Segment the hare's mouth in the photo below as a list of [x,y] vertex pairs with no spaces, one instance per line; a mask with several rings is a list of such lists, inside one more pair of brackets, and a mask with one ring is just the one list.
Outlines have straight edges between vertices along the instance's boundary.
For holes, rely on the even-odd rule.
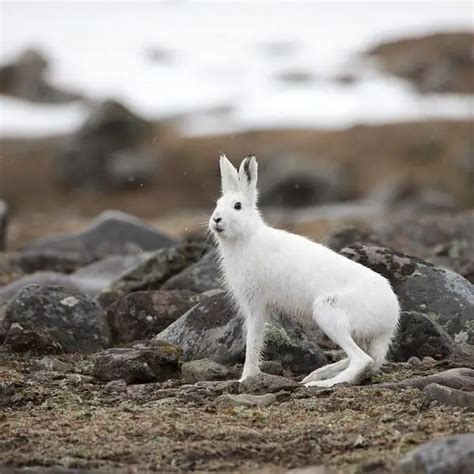
[[222,227],[217,224],[216,223],[213,227],[213,228],[217,233],[221,233],[225,230]]

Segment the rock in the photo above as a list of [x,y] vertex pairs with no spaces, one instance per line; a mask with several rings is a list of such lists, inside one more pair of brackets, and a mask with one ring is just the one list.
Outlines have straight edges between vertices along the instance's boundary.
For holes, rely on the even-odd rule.
[[175,276],[171,278],[163,285],[162,289],[167,290],[184,289],[193,291],[198,293],[202,293],[214,289],[223,288],[223,284],[222,279],[219,274],[219,270],[217,260],[217,251],[214,250],[207,253],[204,257]]
[[354,245],[342,250],[341,254],[364,265],[381,274],[389,280],[399,299],[403,311],[421,312],[427,315],[446,330],[449,335],[454,338],[455,342],[467,342],[471,344],[474,342],[474,288],[472,284],[456,273],[433,265],[421,260],[387,248],[372,246]]
[[101,190],[112,187],[123,186],[125,172],[132,181],[147,179],[151,179],[154,169],[155,159],[139,149],[150,137],[152,132],[151,124],[135,114],[118,102],[108,100],[96,106],[86,121],[58,154],[55,165],[55,175],[57,183],[63,186]]
[[[460,206],[454,196],[441,187],[433,185],[413,182],[408,178],[401,178],[380,183],[368,196],[368,200],[377,202],[389,210],[413,214],[420,213],[434,213],[453,212],[459,210]],[[414,156],[431,156],[431,151],[429,143],[427,146],[428,150],[418,151]],[[417,160],[426,160],[431,158],[422,158],[418,157]]]
[[285,83],[294,84],[292,85],[299,84],[307,84],[315,81],[316,78],[312,72],[307,70],[301,69],[287,69],[281,71],[275,76],[277,80]]
[[121,379],[117,380],[113,380],[107,383],[104,388],[107,392],[114,393],[125,393],[127,390],[127,384],[124,380]]
[[148,290],[159,290],[166,281],[200,259],[207,250],[207,245],[202,243],[186,242],[172,247],[164,248],[145,256],[144,260],[128,271],[101,292],[98,298],[101,304],[106,307],[128,294],[132,292]]
[[6,249],[7,235],[8,213],[8,208],[5,202],[1,200],[0,201],[0,251],[4,251]]
[[[243,321],[232,309],[228,295],[222,289],[207,293],[204,299],[163,331],[156,336],[155,340],[164,340],[182,347],[184,361],[207,358],[220,363],[232,365],[238,363],[243,362],[245,353],[245,341],[243,331]],[[265,356],[273,360],[280,360],[284,368],[291,370],[297,373],[305,373],[326,364],[326,357],[316,344],[307,338],[304,332],[293,321],[280,315],[275,315],[274,321],[268,324],[265,345]]]
[[153,340],[163,340],[179,346],[183,349],[183,361],[209,358],[217,362],[225,364],[232,364],[243,361],[244,341],[242,331],[242,323],[239,317],[232,311],[227,294],[222,290],[215,290],[211,295],[204,298],[202,302],[192,308],[172,324],[156,336]]
[[180,373],[180,360],[181,352],[179,348],[165,343],[155,343],[155,344],[139,348],[112,348],[100,353],[96,357],[94,367],[94,375],[100,380],[106,382],[123,379],[127,384],[134,384],[147,383],[166,380],[166,379],[179,377]]
[[304,374],[306,375],[314,369],[327,364],[327,358],[321,349],[312,341],[308,338],[303,329],[299,327],[283,315],[279,315],[278,322],[267,324],[265,340],[265,347],[263,353],[264,358],[268,360],[276,360],[280,361],[283,367],[291,370],[296,375]]
[[425,314],[414,312],[402,312],[397,333],[395,338],[390,348],[388,359],[399,362],[407,361],[413,357],[423,358],[427,356],[437,359],[447,359],[454,349],[454,343],[452,339],[441,326],[436,323]]
[[17,97],[39,103],[64,103],[77,100],[81,98],[78,94],[61,90],[50,84],[47,79],[47,74],[49,66],[49,62],[41,52],[35,49],[28,49],[19,55],[19,57],[13,62],[0,67],[0,93]]
[[110,336],[104,313],[97,303],[79,292],[57,286],[51,286],[41,287],[37,285],[31,285],[19,291],[16,295],[6,306],[4,324],[7,333],[6,341],[10,347],[17,351],[35,350],[41,352],[45,351],[86,352],[94,352],[108,346],[110,342]]
[[446,405],[468,408],[474,411],[474,393],[470,392],[467,392],[451,388],[435,383],[431,383],[423,388],[423,393],[428,400],[436,401]]
[[447,33],[438,33],[382,43],[368,53],[377,57],[385,71],[409,80],[422,92],[429,93],[435,92],[442,93],[452,92],[469,94],[473,92],[472,78],[471,71],[469,67],[471,58],[472,32],[451,32]]
[[66,363],[54,357],[49,356],[45,356],[40,359],[34,362],[33,367],[35,370],[42,371],[69,372],[73,370],[71,364]]
[[200,295],[188,290],[173,290],[169,291],[139,291],[127,295],[107,308],[107,318],[111,332],[113,343],[125,343],[141,339],[149,339],[162,331],[180,317],[187,311],[203,299]]
[[105,289],[121,278],[134,268],[146,261],[149,255],[148,253],[141,253],[132,255],[118,255],[110,256],[80,268],[71,275],[71,282],[87,294],[95,297]]
[[413,450],[400,460],[395,469],[395,473],[400,474],[416,474],[420,473],[441,474],[471,474],[474,463],[474,434],[460,434],[446,437],[429,442]]
[[209,359],[201,359],[199,360],[194,360],[183,364],[181,369],[185,384],[186,383],[194,383],[200,381],[206,381],[225,380],[234,375],[227,367]]
[[240,394],[235,395],[229,394],[224,394],[220,396],[216,399],[216,404],[223,407],[263,407],[268,406],[276,402],[276,396],[270,393],[262,395]]
[[357,244],[372,245],[380,245],[380,242],[376,236],[372,234],[370,230],[360,227],[356,227],[348,226],[350,227],[345,227],[331,234],[325,244],[334,251],[339,252],[346,247]]
[[451,214],[439,214],[410,217],[404,216],[387,220],[376,225],[374,229],[377,235],[386,245],[399,250],[409,255],[413,255],[436,265],[450,269],[460,274],[470,281],[474,283],[474,238],[474,211],[470,210]]
[[72,282],[70,276],[55,272],[38,272],[34,274],[25,276],[3,287],[0,287],[0,305],[4,305],[18,293],[22,289],[28,286],[35,285],[43,287],[48,286],[61,286],[75,291],[76,287]]
[[94,260],[94,256],[82,254],[78,252],[74,252],[49,249],[26,249],[5,255],[5,264],[20,271],[25,274],[29,274],[43,271],[47,271],[63,273],[71,273],[77,270],[81,267],[90,263]]
[[33,250],[44,249],[67,252],[75,252],[93,259],[98,259],[113,255],[123,255],[134,254],[146,251],[154,251],[158,249],[169,247],[176,243],[173,239],[147,225],[139,219],[131,215],[118,211],[105,211],[98,216],[88,227],[79,233],[62,236],[52,237],[35,241],[28,247]]
[[263,206],[270,206],[292,208],[317,205],[325,203],[343,200],[348,197],[346,180],[343,172],[338,168],[320,165],[316,170],[314,164],[306,165],[300,160],[292,158],[273,160],[268,164],[260,179],[260,194],[259,203]]
[[429,384],[437,384],[459,390],[465,390],[474,392],[474,370],[469,368],[455,368],[427,376],[419,377],[415,377],[397,382],[391,383],[378,384],[377,387],[396,389],[414,388],[422,390]]
[[240,393],[260,394],[280,392],[281,391],[293,391],[301,387],[301,384],[291,379],[279,376],[262,373],[248,378],[241,382],[239,388]]
[[416,367],[422,364],[421,360],[417,357],[415,356],[411,356],[413,357],[408,358],[407,362],[408,364],[413,366]]

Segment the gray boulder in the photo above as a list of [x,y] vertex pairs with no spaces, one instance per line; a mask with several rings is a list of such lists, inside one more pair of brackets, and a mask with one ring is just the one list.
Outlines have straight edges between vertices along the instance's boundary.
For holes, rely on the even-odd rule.
[[463,342],[474,343],[474,288],[472,284],[461,276],[451,271],[435,266],[424,261],[387,248],[373,246],[355,245],[342,249],[341,254],[368,267],[386,277],[390,282],[399,299],[403,311],[422,312],[445,329],[448,334],[457,342]]
[[62,90],[49,83],[47,75],[49,66],[49,62],[40,50],[33,49],[27,49],[19,55],[16,61],[0,66],[0,94],[9,95],[37,103],[49,103],[53,104],[64,103],[77,100],[81,98],[78,94],[71,92]]
[[4,251],[6,248],[7,233],[8,215],[8,208],[5,202],[1,200],[0,201],[0,251]]
[[123,380],[128,384],[147,383],[166,380],[170,378],[178,378],[180,375],[180,360],[181,352],[179,348],[165,343],[160,342],[145,346],[141,345],[129,348],[112,348],[98,354],[94,363],[94,374],[100,381],[107,382],[114,380]]
[[423,390],[423,393],[426,398],[431,401],[435,401],[446,405],[455,406],[474,410],[474,393],[451,388],[435,383],[427,385]]
[[200,293],[219,288],[223,288],[223,283],[219,273],[219,269],[217,259],[217,251],[214,250],[207,253],[204,257],[175,276],[171,278],[163,285],[162,289],[166,290],[185,289]]
[[79,292],[57,286],[41,287],[37,285],[31,285],[21,290],[7,305],[5,311],[5,318],[3,322],[6,333],[6,343],[14,350],[19,351],[34,350],[40,352],[60,351],[71,352],[94,352],[110,345],[110,336],[104,312],[97,303]]
[[248,378],[239,384],[239,392],[242,393],[257,394],[274,393],[282,391],[293,391],[301,388],[301,384],[291,379],[279,376],[262,373]]
[[200,359],[183,363],[181,369],[184,381],[187,383],[193,383],[201,381],[215,381],[224,380],[231,378],[235,375],[227,366],[218,363],[209,359]]
[[402,362],[406,361],[411,357],[417,357],[421,359],[428,356],[437,359],[443,359],[448,358],[454,349],[454,342],[444,329],[426,315],[421,313],[413,312],[402,312],[398,329],[396,336],[390,348],[388,358],[393,361]]
[[173,239],[149,226],[139,219],[131,215],[118,211],[105,211],[98,216],[88,227],[79,233],[42,239],[29,244],[29,249],[45,249],[66,252],[78,253],[82,255],[97,259],[103,258],[112,255],[123,255],[155,250],[171,246],[176,243]]
[[[245,353],[245,339],[243,331],[243,321],[235,312],[225,291],[217,290],[205,294],[202,302],[192,308],[180,318],[156,336],[154,340],[163,340],[182,347],[184,361],[207,358],[220,363],[232,365],[236,363],[243,362]],[[283,367],[299,374],[308,372],[327,363],[325,355],[317,345],[306,337],[304,331],[289,319],[275,314],[274,320],[267,325],[267,330],[264,356],[270,359],[281,360]]]
[[395,471],[398,474],[420,474],[424,473],[435,474],[471,474],[474,463],[474,434],[461,434],[434,440],[419,447],[408,453],[397,465]]
[[69,289],[73,291],[79,291],[91,297],[94,297],[107,287],[117,280],[128,271],[133,268],[146,259],[146,254],[136,254],[138,255],[115,256],[111,256],[81,268],[73,273],[69,275],[57,272],[46,271],[42,271],[21,277],[7,285],[0,287],[0,307],[4,306],[19,291],[23,288],[33,284],[43,287],[53,285],[58,285]]
[[202,297],[198,294],[187,290],[177,290],[163,291],[140,291],[129,294],[107,308],[107,318],[111,331],[113,343],[127,343],[135,340],[151,338],[166,328],[192,307],[201,301]]
[[117,101],[108,100],[96,106],[86,121],[64,147],[57,156],[55,170],[56,180],[61,186],[76,187],[102,191],[105,187],[123,186],[125,175],[133,181],[151,178],[154,171],[154,159],[138,150],[151,135],[152,127],[150,123],[138,116]]
[[416,256],[436,265],[450,269],[463,276],[470,281],[474,283],[474,238],[474,210],[468,210],[463,212],[414,216],[402,216],[377,223],[374,227],[377,235],[386,245],[399,250],[407,254]]
[[318,205],[347,199],[349,196],[345,174],[340,168],[327,165],[320,165],[315,167],[314,163],[305,164],[303,159],[297,159],[290,157],[274,160],[264,165],[261,175],[259,201],[262,206],[269,206],[293,208]]
[[114,281],[106,288],[101,293],[98,298],[101,304],[106,307],[131,292],[160,289],[169,279],[200,259],[208,249],[207,244],[195,242],[185,242],[174,247],[164,248],[146,255],[142,262],[139,263],[127,271],[119,278]]

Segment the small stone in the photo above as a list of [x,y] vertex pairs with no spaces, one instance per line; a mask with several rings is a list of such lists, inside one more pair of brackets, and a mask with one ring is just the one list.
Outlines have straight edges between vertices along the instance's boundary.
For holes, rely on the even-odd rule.
[[69,372],[73,369],[71,365],[60,360],[54,357],[49,356],[45,356],[38,360],[33,363],[33,368],[37,370],[41,370],[63,372]]
[[301,387],[299,383],[287,378],[279,376],[261,373],[260,374],[250,377],[241,382],[239,388],[239,392],[242,393],[258,394],[273,393],[281,391],[293,391]]
[[216,404],[225,407],[258,407],[267,406],[272,404],[276,402],[276,395],[269,393],[262,395],[240,394],[234,395],[230,394],[226,394],[219,396],[216,400]]
[[123,393],[127,391],[127,384],[125,380],[121,379],[117,380],[113,380],[107,383],[104,388],[107,392],[114,393]]
[[143,348],[112,348],[100,353],[96,356],[94,368],[94,375],[100,380],[105,382],[122,379],[128,384],[139,383],[146,383],[166,380],[170,378],[177,378],[180,374],[180,364],[181,350],[177,347],[164,343],[157,343]]
[[431,365],[436,363],[436,360],[432,357],[428,356],[424,356],[422,360],[422,364],[427,365]]
[[201,359],[184,363],[181,368],[183,378],[186,383],[194,383],[200,381],[213,381],[224,380],[234,375],[227,367],[209,359]]
[[461,407],[465,408],[474,409],[474,393],[458,390],[435,383],[427,385],[423,390],[423,394],[430,400],[433,400],[446,405]]
[[398,474],[414,474],[421,473],[444,474],[470,474],[474,465],[474,434],[462,434],[441,438],[427,443],[415,449],[407,454],[397,465],[395,471]]
[[409,358],[407,362],[408,364],[414,366],[414,367],[418,366],[422,363],[420,359],[418,357],[414,356],[413,356]]

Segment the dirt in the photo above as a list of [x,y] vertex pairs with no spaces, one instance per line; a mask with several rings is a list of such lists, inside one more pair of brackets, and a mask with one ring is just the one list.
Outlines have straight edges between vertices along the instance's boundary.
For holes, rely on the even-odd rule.
[[[430,374],[451,367],[449,363],[427,363],[415,368],[406,364],[388,364],[384,373],[372,380],[372,385],[319,390],[302,389],[292,393],[278,393],[276,404],[263,408],[220,407],[215,401],[222,389],[204,389],[198,386],[182,386],[179,380],[153,384],[129,386],[125,393],[111,393],[87,374],[90,369],[90,359],[83,356],[61,356],[61,360],[74,366],[73,371],[82,371],[83,375],[37,372],[35,376],[39,381],[32,379],[33,369],[39,358],[32,356],[16,356],[0,352],[0,464],[19,466],[46,466],[57,465],[75,468],[92,468],[121,473],[202,471],[207,472],[260,472],[264,467],[275,473],[280,468],[291,468],[322,464],[333,467],[342,473],[363,472],[387,472],[404,453],[425,442],[446,435],[474,431],[474,414],[457,408],[431,404],[416,390],[393,391],[376,387],[376,383],[400,380],[416,375]],[[2,387],[13,386],[14,396],[1,398]]]

